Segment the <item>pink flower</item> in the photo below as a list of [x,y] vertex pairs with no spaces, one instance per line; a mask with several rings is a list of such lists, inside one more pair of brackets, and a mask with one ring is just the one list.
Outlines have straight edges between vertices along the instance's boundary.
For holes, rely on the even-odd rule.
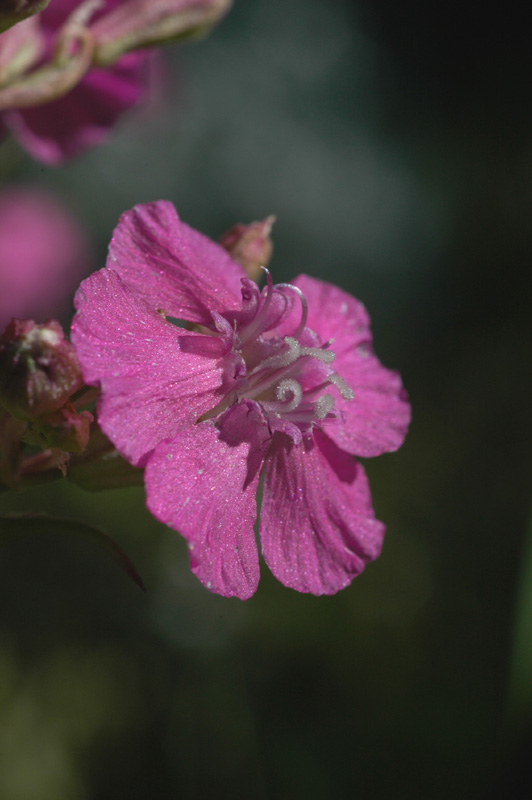
[[0,332],[12,317],[31,318],[42,321],[51,315],[60,315],[70,305],[72,293],[83,275],[89,271],[91,266],[86,239],[82,230],[75,220],[50,192],[22,187],[14,187],[0,191]]
[[[81,79],[76,75],[76,86],[62,96],[47,103],[9,109],[3,112],[3,122],[17,140],[35,159],[51,165],[56,165],[102,142],[121,114],[139,102],[146,94],[149,78],[149,51],[143,50],[122,55],[113,65],[104,68],[92,66]],[[28,48],[35,38],[35,20],[39,23],[38,34],[44,41],[44,61],[50,57],[58,35],[71,13],[82,4],[77,0],[53,0],[41,14],[21,23],[0,36],[0,49],[7,46],[15,36],[21,37],[22,25],[28,30]],[[106,0],[91,16],[91,23],[97,23],[99,18],[124,3],[124,0]],[[64,80],[70,80],[66,69]]]
[[[375,519],[366,474],[354,455],[366,457],[397,449],[404,438],[411,414],[399,376],[383,367],[372,353],[368,314],[361,303],[340,289],[304,275],[287,284],[273,285],[269,273],[262,293],[221,247],[182,223],[170,203],[160,202],[136,207],[122,216],[110,245],[107,267],[84,281],[77,294],[72,337],[87,383],[100,387],[99,419],[102,429],[131,464],[144,466],[148,508],[158,519],[180,532],[188,541],[192,571],[206,587],[223,595],[248,598],[255,592],[259,577],[258,555],[253,530],[256,513],[256,494],[261,474],[265,480],[259,530],[263,555],[274,575],[288,587],[315,594],[332,594],[349,584],[380,551],[385,527]],[[193,329],[174,326],[170,318],[188,321]]]

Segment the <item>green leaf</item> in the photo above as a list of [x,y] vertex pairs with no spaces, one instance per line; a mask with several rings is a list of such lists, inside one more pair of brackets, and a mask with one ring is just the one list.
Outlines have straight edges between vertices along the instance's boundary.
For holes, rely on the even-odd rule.
[[508,721],[513,728],[519,729],[529,720],[532,709],[532,674],[531,670],[532,658],[532,516],[524,543],[521,571],[516,600],[512,654],[508,692]]

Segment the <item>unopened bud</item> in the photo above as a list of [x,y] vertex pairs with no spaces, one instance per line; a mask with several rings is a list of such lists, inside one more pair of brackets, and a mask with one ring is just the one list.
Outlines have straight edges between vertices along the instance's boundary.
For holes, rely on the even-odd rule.
[[267,266],[272,256],[273,248],[273,243],[270,237],[271,228],[275,220],[275,216],[270,216],[261,222],[254,222],[247,225],[238,223],[220,237],[219,242],[235,261],[243,267],[250,279],[257,280],[261,274],[261,267]]
[[233,0],[129,0],[129,2],[119,4],[112,10],[100,17],[90,28],[96,43],[94,61],[95,65],[106,66],[111,64],[124,53],[130,50],[162,43],[173,40],[197,37],[207,33],[228,12]]
[[0,7],[0,33],[20,22],[44,10],[51,0],[2,0]]
[[[91,65],[94,52],[94,40],[88,28],[89,19],[101,5],[101,0],[83,0],[68,17],[58,33],[50,60],[33,71],[15,71],[18,77],[0,85],[0,110],[38,106],[59,98],[66,94],[79,83]],[[26,50],[36,45],[33,41],[39,30],[29,25],[34,23],[33,19],[23,23],[26,41],[24,46]],[[15,38],[16,28],[3,36]],[[12,67],[4,67],[4,72],[8,74]]]
[[9,85],[35,65],[44,53],[46,48],[45,38],[35,17],[15,26],[0,36],[0,89]]
[[64,337],[63,329],[57,321],[51,320],[39,325],[30,320],[14,320],[9,323],[0,340],[0,402],[13,416],[31,421],[59,410],[74,392],[78,390],[82,384],[80,367],[73,347]]

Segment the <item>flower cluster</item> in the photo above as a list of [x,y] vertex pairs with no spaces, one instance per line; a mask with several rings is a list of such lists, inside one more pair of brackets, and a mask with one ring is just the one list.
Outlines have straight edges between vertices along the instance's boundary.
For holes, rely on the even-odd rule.
[[[88,410],[78,411],[72,401],[83,385],[78,361],[72,344],[65,339],[63,330],[58,322],[51,320],[37,325],[31,320],[19,320],[13,319],[0,337],[0,482],[9,486],[18,486],[27,479],[59,470],[64,474],[72,453],[82,453],[88,444],[93,416]],[[26,452],[26,445],[39,448],[36,453]]]
[[212,27],[229,8],[231,0],[100,0],[54,0],[38,14],[22,21],[0,35],[0,136],[3,125],[34,158],[47,164],[56,165],[103,141],[119,117],[143,98],[148,91],[154,54],[145,47],[172,39],[193,36]]
[[354,456],[368,457],[399,448],[404,438],[411,413],[399,376],[383,367],[372,352],[368,313],[360,302],[340,289],[302,274],[290,284],[273,284],[270,274],[262,292],[223,248],[182,223],[171,203],[159,202],[137,207],[122,216],[110,246],[107,266],[84,281],[77,294],[72,337],[86,382],[100,389],[98,415],[101,428],[131,465],[145,467],[146,502],[153,515],[179,532],[187,539],[193,573],[212,591],[245,599],[255,592],[260,575],[254,528],[258,482],[263,479],[260,537],[264,560],[281,583],[303,592],[331,594],[346,586],[380,551],[385,527],[375,519],[366,473]]
[[[282,584],[302,592],[331,595],[350,583],[381,550],[385,526],[375,518],[367,477],[358,459],[396,450],[405,438],[411,410],[398,374],[383,367],[373,353],[369,319],[363,304],[339,288],[305,275],[277,285],[266,267],[272,255],[271,228],[275,218],[233,227],[216,243],[181,222],[173,205],[164,201],[139,206],[123,215],[113,235],[105,268],[85,279],[78,291],[70,344],[58,322],[10,317],[49,317],[49,304],[62,299],[76,273],[87,274],[84,240],[71,220],[41,194],[13,188],[0,194],[0,324],[10,321],[0,339],[0,483],[11,488],[63,474],[90,490],[129,485],[144,479],[149,511],[187,539],[192,570],[208,590],[245,599],[255,592],[259,578],[259,551],[254,529],[260,505],[258,531],[263,558]],[[122,113],[146,94],[155,44],[201,35],[218,22],[232,4],[228,0],[25,0],[6,3],[0,12],[0,136],[9,131],[34,158],[54,166],[102,141]],[[264,289],[255,282],[265,275]]]

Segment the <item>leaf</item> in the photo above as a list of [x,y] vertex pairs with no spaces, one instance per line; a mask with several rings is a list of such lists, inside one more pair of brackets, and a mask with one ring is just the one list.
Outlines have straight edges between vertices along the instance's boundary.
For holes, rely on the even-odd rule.
[[532,516],[525,539],[521,563],[521,573],[517,590],[514,623],[512,652],[508,690],[508,705],[507,714],[510,725],[519,730],[525,726],[530,718],[530,713],[532,709],[532,678],[530,666],[532,662]]
[[55,533],[64,534],[70,537],[74,535],[91,541],[107,552],[142,590],[146,592],[146,588],[137,570],[127,555],[109,535],[98,529],[81,522],[69,519],[51,517],[45,514],[28,513],[26,514],[14,514],[0,517],[0,543],[4,540],[5,536],[19,536],[24,534]]

